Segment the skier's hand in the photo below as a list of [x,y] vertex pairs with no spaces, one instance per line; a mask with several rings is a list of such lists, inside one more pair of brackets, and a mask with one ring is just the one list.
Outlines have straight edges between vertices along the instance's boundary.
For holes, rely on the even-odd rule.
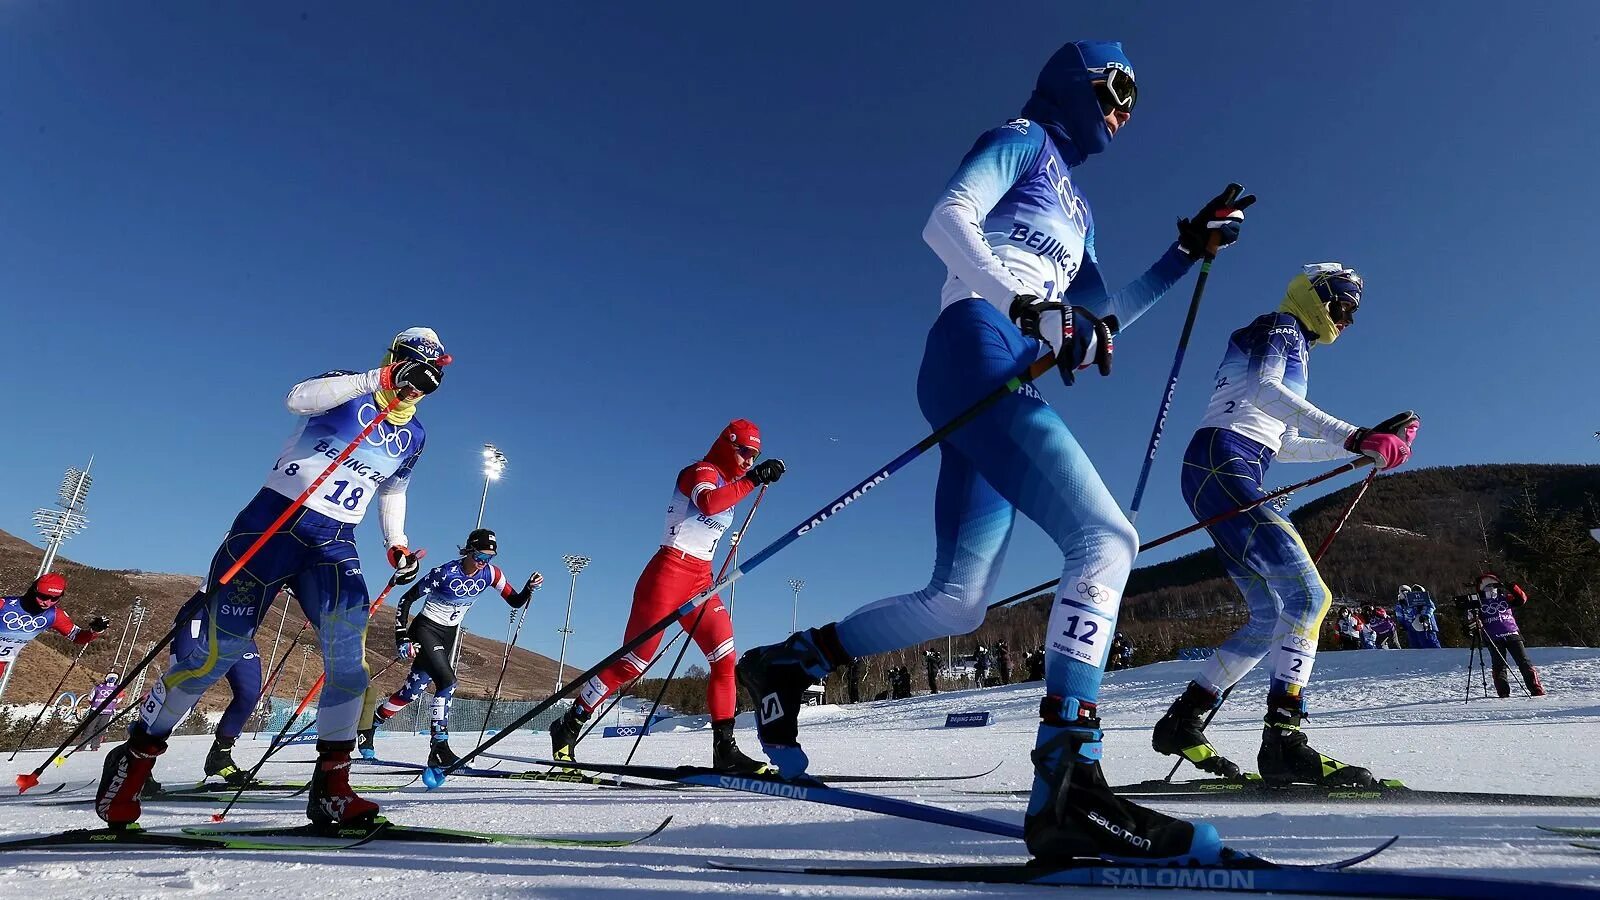
[[509,598],[508,603],[512,609],[519,609],[525,606],[531,601],[533,592],[541,587],[544,580],[542,574],[536,571],[528,577],[522,590]]
[[404,398],[418,397],[430,394],[441,385],[443,374],[442,369],[427,362],[414,360],[408,360],[389,365],[380,370],[380,388],[384,390],[397,390]]
[[745,476],[754,484],[760,486],[776,483],[786,471],[785,465],[781,459],[767,459],[754,466]]
[[1243,186],[1231,182],[1225,190],[1210,201],[1192,218],[1180,219],[1177,224],[1179,246],[1191,259],[1203,256],[1210,257],[1223,247],[1229,246],[1237,240],[1245,217],[1244,210],[1256,201],[1255,195],[1240,196]]
[[1410,456],[1412,444],[1420,427],[1420,420],[1414,412],[1406,411],[1390,417],[1372,428],[1359,428],[1347,438],[1344,445],[1347,450],[1371,457],[1380,469],[1387,470],[1403,464]]
[[110,627],[111,621],[109,618],[103,615],[93,617],[88,624],[89,630],[95,634],[99,634],[105,631]]
[[425,555],[425,550],[419,550],[414,553],[404,545],[396,544],[387,550],[388,562],[395,570],[392,582],[399,587],[408,584],[416,578],[420,570],[420,561]]
[[417,656],[420,646],[414,642],[407,641],[397,645],[397,657],[401,659],[413,659]]
[[1055,363],[1064,383],[1069,386],[1075,384],[1076,372],[1095,364],[1102,376],[1110,375],[1114,348],[1113,337],[1117,330],[1115,317],[1102,321],[1083,308],[1045,300],[1033,295],[1014,296],[1009,312],[1010,316],[1025,336],[1036,338],[1049,344],[1055,352]]

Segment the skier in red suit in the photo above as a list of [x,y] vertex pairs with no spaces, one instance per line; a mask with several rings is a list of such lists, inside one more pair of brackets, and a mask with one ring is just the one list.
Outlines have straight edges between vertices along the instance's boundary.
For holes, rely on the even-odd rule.
[[[704,458],[682,469],[677,475],[660,547],[647,564],[636,585],[624,639],[629,641],[713,583],[712,560],[717,544],[732,523],[735,506],[757,487],[777,482],[785,470],[782,460],[755,462],[761,451],[760,429],[748,420],[736,419],[724,428]],[[719,596],[713,596],[698,610],[678,622],[702,650],[711,668],[706,691],[712,721],[714,769],[735,773],[758,773],[767,766],[742,754],[732,736],[736,709],[735,654],[732,621]],[[659,634],[588,681],[567,713],[551,727],[554,758],[569,761],[585,722],[597,706],[620,685],[641,675],[661,642]]]

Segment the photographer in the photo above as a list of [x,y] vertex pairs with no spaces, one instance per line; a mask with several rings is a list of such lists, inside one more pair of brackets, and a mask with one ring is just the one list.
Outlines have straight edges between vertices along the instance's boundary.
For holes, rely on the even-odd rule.
[[1511,689],[1507,676],[1508,665],[1506,659],[1508,655],[1515,661],[1531,696],[1542,696],[1546,694],[1535,668],[1528,659],[1524,641],[1520,634],[1513,610],[1527,603],[1529,599],[1524,589],[1514,582],[1508,589],[1494,573],[1484,573],[1479,577],[1477,593],[1455,599],[1467,614],[1469,630],[1479,631],[1491,646],[1493,661],[1492,675],[1498,695],[1502,698],[1510,697]]
[[1375,645],[1377,649],[1399,649],[1397,630],[1396,624],[1385,608],[1379,606],[1373,608],[1370,624],[1375,637]]
[[1361,631],[1364,625],[1349,607],[1341,607],[1339,611],[1338,628],[1342,650],[1356,650],[1361,649]]

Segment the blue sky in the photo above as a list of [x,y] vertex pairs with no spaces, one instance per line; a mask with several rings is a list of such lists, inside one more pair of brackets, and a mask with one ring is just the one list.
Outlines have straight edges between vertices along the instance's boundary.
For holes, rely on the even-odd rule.
[[[1368,279],[1357,327],[1314,356],[1311,398],[1340,417],[1368,423],[1410,406],[1424,417],[1415,464],[1593,460],[1594,253],[1600,8],[1590,4],[1229,4],[1227,13],[1173,1],[1117,11],[1093,5],[973,3],[651,4],[289,7],[124,2],[110,5],[0,5],[0,306],[11,351],[0,527],[27,536],[30,509],[51,501],[63,468],[96,453],[92,524],[68,554],[96,565],[198,573],[293,427],[280,399],[293,382],[329,368],[371,368],[396,330],[419,323],[436,327],[458,362],[421,411],[431,439],[411,491],[410,535],[442,559],[473,524],[483,441],[503,447],[511,467],[490,493],[488,518],[514,577],[535,566],[549,577],[522,644],[555,656],[566,584],[562,553],[595,559],[580,581],[569,660],[586,665],[617,645],[633,583],[657,543],[673,477],[734,415],[755,419],[791,473],[768,494],[746,549],[765,544],[928,431],[914,405],[914,374],[944,272],[919,236],[931,202],[977,134],[1017,112],[1042,62],[1067,39],[1122,39],[1140,80],[1140,107],[1110,149],[1075,172],[1097,214],[1101,266],[1114,283],[1133,278],[1173,240],[1173,224],[1233,179],[1260,195],[1241,242],[1216,263],[1139,527],[1147,538],[1189,523],[1177,493],[1178,455],[1203,406],[1227,333],[1274,306],[1302,262],[1341,259]],[[931,455],[741,581],[735,611],[741,647],[782,637],[791,619],[787,578],[802,577],[801,624],[826,622],[871,599],[923,586],[932,558]],[[1115,376],[1045,387],[1120,499],[1129,498],[1193,282],[1191,275],[1119,341]],[[1022,521],[999,589],[1008,593],[1058,574],[1059,557],[1035,526]],[[486,602],[468,626],[498,636],[505,610]],[[1278,466],[1277,485],[1314,475],[1314,466]],[[376,565],[381,537],[369,520],[362,545]],[[1199,536],[1171,546],[1172,555],[1204,547]]]

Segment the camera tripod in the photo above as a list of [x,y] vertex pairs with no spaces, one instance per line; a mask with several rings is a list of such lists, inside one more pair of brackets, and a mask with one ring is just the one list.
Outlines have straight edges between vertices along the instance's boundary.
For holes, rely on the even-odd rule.
[[1533,694],[1525,682],[1520,667],[1514,667],[1509,664],[1499,646],[1487,637],[1477,610],[1473,609],[1467,611],[1468,629],[1472,634],[1472,641],[1469,650],[1468,664],[1464,702],[1470,701],[1473,669],[1478,668],[1484,698],[1490,698],[1490,664],[1485,660],[1484,651],[1486,645],[1502,671],[1510,671],[1515,673],[1517,683],[1530,698]]

